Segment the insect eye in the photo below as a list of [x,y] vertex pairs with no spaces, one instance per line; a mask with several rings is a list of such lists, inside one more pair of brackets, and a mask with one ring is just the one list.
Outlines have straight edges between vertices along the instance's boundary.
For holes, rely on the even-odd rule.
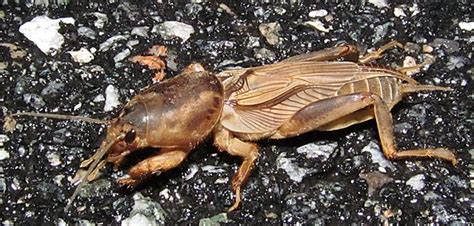
[[126,143],[132,143],[135,139],[136,135],[136,131],[133,129],[129,131],[126,134],[124,139]]

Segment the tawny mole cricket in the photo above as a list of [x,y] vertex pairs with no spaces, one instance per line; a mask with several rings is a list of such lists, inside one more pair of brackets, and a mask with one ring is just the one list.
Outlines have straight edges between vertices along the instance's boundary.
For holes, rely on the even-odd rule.
[[198,64],[191,65],[177,76],[152,85],[131,99],[124,107],[119,116],[108,123],[107,135],[95,155],[81,163],[81,167],[89,167],[87,174],[71,198],[71,202],[84,182],[95,178],[99,169],[108,162],[118,167],[127,155],[136,150],[150,147],[159,149],[154,155],[140,162],[131,168],[128,173],[129,177],[117,180],[119,184],[133,187],[154,174],[172,169],[178,166],[194,148],[210,135],[217,150],[241,157],[243,161],[232,181],[232,188],[235,194],[235,201],[228,211],[234,210],[240,205],[242,187],[252,171],[259,154],[258,147],[255,142],[264,139],[279,139],[291,137],[315,130],[326,131],[342,129],[371,119],[375,119],[384,155],[389,159],[395,160],[413,157],[420,158],[435,158],[450,161],[453,165],[457,163],[456,156],[450,151],[444,148],[422,149],[398,151],[394,140],[391,110],[402,98],[405,93],[435,90],[446,91],[450,88],[419,84],[404,73],[408,68],[393,70],[371,66],[364,64],[379,58],[384,51],[401,44],[393,41],[378,50],[360,58],[358,51],[354,46],[344,45],[293,57],[277,63],[269,65],[225,71],[218,73],[207,72]]

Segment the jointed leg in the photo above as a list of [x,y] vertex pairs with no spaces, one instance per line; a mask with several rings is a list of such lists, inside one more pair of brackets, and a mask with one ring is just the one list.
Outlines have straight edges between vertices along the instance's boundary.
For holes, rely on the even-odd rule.
[[[379,96],[371,93],[356,93],[329,99],[313,103],[300,110],[289,120],[281,126],[271,138],[281,138],[293,136],[314,130],[334,130],[346,127],[375,117],[381,142],[382,149],[386,157],[390,159],[400,159],[412,157],[421,157],[426,158],[428,157],[437,158],[449,161],[455,165],[457,162],[455,155],[450,151],[443,148],[397,151],[394,140],[392,116],[387,105],[382,100]],[[373,110],[367,107],[373,106]]]
[[156,155],[148,158],[140,162],[136,165],[131,168],[128,173],[130,177],[121,179],[118,182],[119,184],[128,186],[133,187],[139,184],[139,183],[155,173],[163,172],[174,168],[178,166],[186,157],[190,150],[172,149],[163,149]]
[[397,41],[394,40],[384,45],[375,51],[369,53],[361,57],[360,56],[359,62],[362,63],[367,63],[375,60],[380,58],[383,53],[388,50],[395,47],[403,48],[403,45]]
[[401,159],[413,157],[430,158],[436,158],[445,160],[450,161],[453,165],[457,165],[457,160],[455,155],[449,150],[444,148],[424,149],[397,151],[397,149],[394,141],[393,128],[392,116],[387,106],[383,102],[380,97],[373,95],[371,97],[374,102],[374,111],[375,117],[383,151],[386,157],[390,159]]
[[242,141],[237,138],[233,137],[231,133],[223,128],[217,128],[215,132],[214,142],[217,147],[222,150],[227,152],[232,155],[238,156],[243,158],[243,162],[240,167],[237,173],[234,177],[232,181],[232,187],[234,191],[236,196],[234,204],[229,208],[229,211],[232,211],[238,207],[241,201],[241,189],[242,185],[246,182],[251,172],[258,157],[258,146],[252,143],[247,143]]
[[303,61],[330,61],[335,60],[339,58],[344,58],[344,60],[350,61],[357,62],[359,58],[359,54],[358,50],[355,46],[349,45],[341,45],[343,46],[338,46],[324,49],[319,51],[298,55],[291,57],[282,62]]

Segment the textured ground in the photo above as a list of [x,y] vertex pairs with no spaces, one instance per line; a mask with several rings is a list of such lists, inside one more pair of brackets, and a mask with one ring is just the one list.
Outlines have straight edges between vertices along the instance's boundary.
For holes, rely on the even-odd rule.
[[[2,129],[0,135],[0,219],[3,224],[43,223],[48,224],[77,223],[84,226],[96,223],[194,223],[209,224],[213,222],[280,224],[312,223],[451,222],[474,222],[474,207],[471,183],[469,179],[469,163],[472,159],[473,78],[472,59],[474,37],[463,22],[472,22],[472,5],[451,2],[425,5],[375,5],[371,3],[356,6],[347,4],[279,5],[227,4],[227,8],[214,3],[164,5],[160,4],[122,4],[58,7],[23,7],[1,6],[0,13],[0,85],[1,124],[5,114],[20,111],[57,112],[106,119],[113,118],[120,107],[104,112],[104,104],[112,98],[105,90],[116,90],[122,104],[152,82],[152,72],[127,60],[129,56],[141,54],[154,44],[165,45],[170,49],[167,76],[174,76],[190,62],[201,62],[209,71],[219,71],[225,68],[266,64],[299,54],[346,42],[358,45],[362,51],[379,46],[393,39],[406,43],[405,48],[391,51],[377,63],[391,67],[400,67],[407,55],[420,62],[433,56],[437,61],[413,77],[422,83],[449,86],[454,92],[438,92],[410,95],[393,110],[396,136],[400,148],[447,147],[457,154],[459,162],[457,168],[440,160],[387,162],[379,153],[379,143],[375,123],[370,122],[329,133],[315,132],[291,139],[261,142],[261,154],[254,172],[243,193],[243,205],[237,211],[225,213],[233,200],[229,182],[241,161],[224,153],[217,153],[210,143],[205,143],[193,152],[181,167],[151,179],[133,191],[119,188],[114,180],[123,175],[127,167],[142,158],[145,153],[133,155],[122,171],[105,170],[100,179],[85,187],[69,212],[62,211],[75,187],[70,182],[81,161],[92,155],[105,135],[105,128],[88,123],[27,118],[20,118],[13,134]],[[59,30],[65,42],[55,55],[46,54],[19,32],[19,26],[40,15],[46,15],[51,18],[73,17],[75,24],[62,24]],[[166,39],[170,32],[155,26],[165,21],[179,21],[192,26],[195,31],[186,42],[179,38]],[[93,53],[94,59],[81,65],[67,52],[83,48]],[[259,31],[259,25],[278,21],[281,30],[265,36]],[[387,182],[377,188],[377,182]]]

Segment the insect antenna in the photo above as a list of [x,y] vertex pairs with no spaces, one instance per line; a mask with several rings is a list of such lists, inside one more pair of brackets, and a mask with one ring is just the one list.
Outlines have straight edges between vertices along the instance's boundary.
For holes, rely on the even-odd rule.
[[109,122],[105,120],[91,118],[83,116],[66,115],[62,114],[46,113],[26,112],[17,112],[19,113],[14,113],[7,116],[8,117],[23,116],[40,117],[58,119],[70,120],[81,121],[98,124],[106,124]]

